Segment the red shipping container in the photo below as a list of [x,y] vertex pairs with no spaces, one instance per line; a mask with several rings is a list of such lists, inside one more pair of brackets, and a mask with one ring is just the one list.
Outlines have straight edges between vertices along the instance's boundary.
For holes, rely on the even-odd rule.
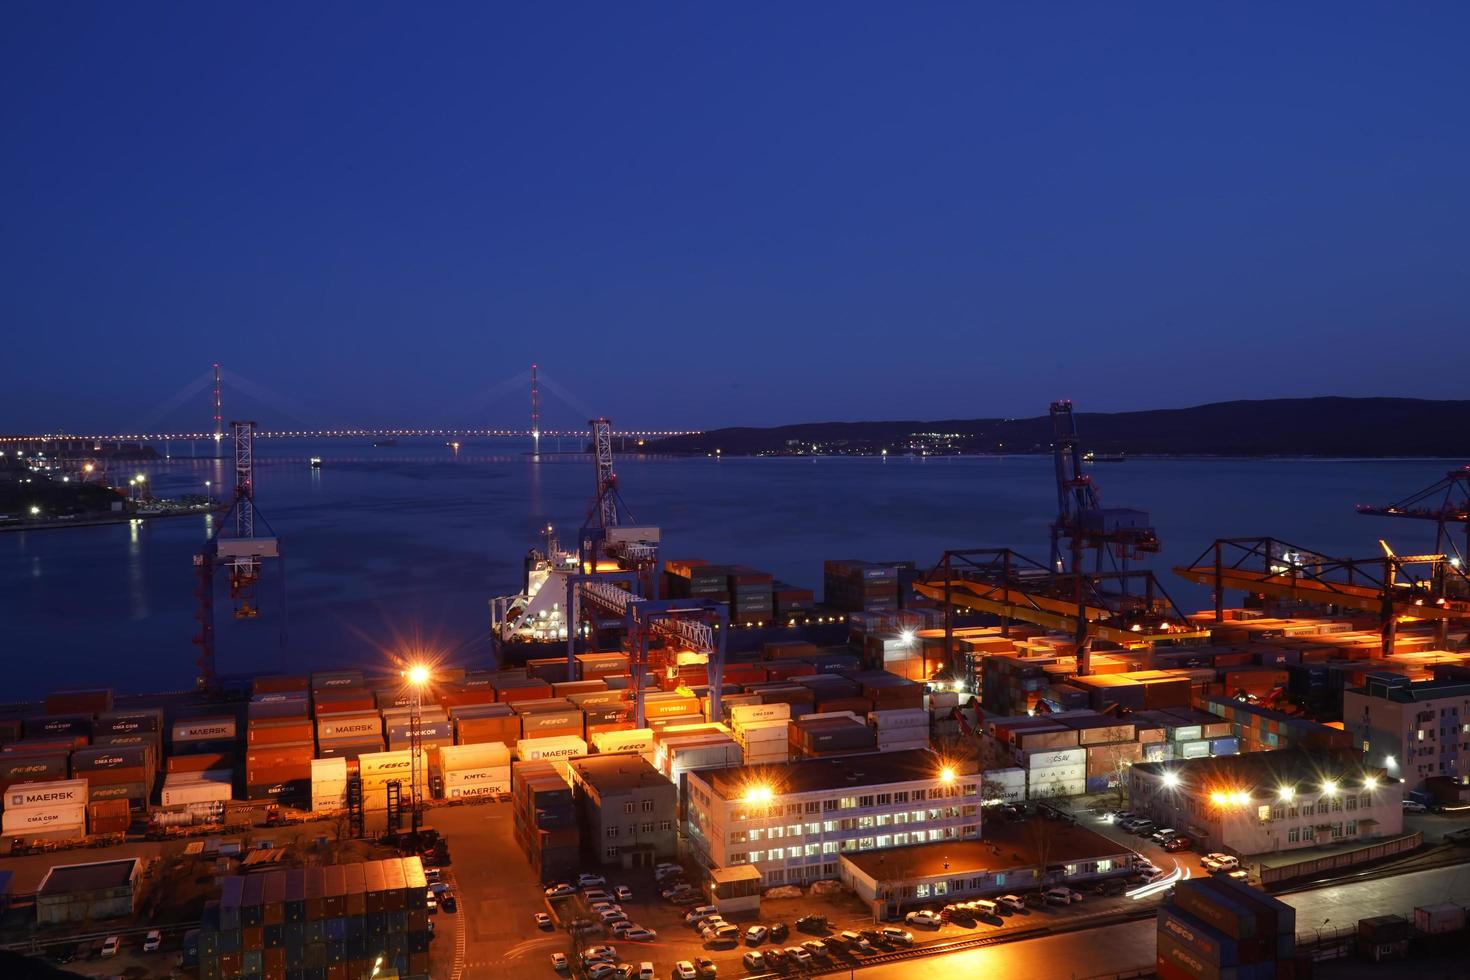
[[314,735],[314,725],[309,721],[294,720],[283,720],[255,721],[249,724],[247,731],[247,741],[251,746],[284,745],[311,741]]
[[289,675],[265,675],[252,678],[252,694],[306,692],[310,689],[309,678],[305,676]]
[[166,771],[172,773],[202,772],[214,769],[225,769],[234,768],[236,756],[216,753],[200,753],[191,755],[173,755],[166,760]]
[[78,714],[95,715],[110,711],[113,707],[113,695],[110,689],[53,692],[45,697],[44,710],[46,715],[57,715]]

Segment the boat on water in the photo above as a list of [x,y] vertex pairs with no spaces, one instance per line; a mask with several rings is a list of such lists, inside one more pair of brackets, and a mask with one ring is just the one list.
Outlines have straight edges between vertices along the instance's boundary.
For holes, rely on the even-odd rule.
[[311,469],[320,469],[322,466],[322,457],[312,456],[309,461]]
[[1086,452],[1083,456],[1084,462],[1125,462],[1127,459],[1126,453],[1104,453]]

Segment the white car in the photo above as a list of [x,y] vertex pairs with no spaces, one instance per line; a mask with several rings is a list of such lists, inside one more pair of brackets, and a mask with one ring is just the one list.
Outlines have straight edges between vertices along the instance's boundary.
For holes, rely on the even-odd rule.
[[610,901],[613,897],[606,891],[599,888],[591,888],[583,890],[583,897],[587,902],[592,903],[603,901]]
[[1422,803],[1418,801],[1410,799],[1404,799],[1402,802],[1402,808],[1403,812],[1416,813],[1426,813],[1428,808]]
[[549,898],[556,898],[567,897],[575,894],[576,890],[572,885],[565,883],[560,883],[546,888],[544,894]]
[[675,980],[697,980],[697,975],[693,963],[687,960],[676,962],[672,975]]
[[908,913],[905,917],[905,922],[911,925],[917,925],[935,928],[939,928],[942,924],[942,919],[939,914],[932,911],[922,910]]
[[582,958],[584,965],[600,960],[617,960],[617,949],[611,945],[596,945],[583,951]]
[[812,962],[812,955],[806,949],[796,946],[791,947],[786,947],[784,951],[793,962],[800,967],[809,966]]
[[683,869],[680,865],[669,863],[659,863],[654,870],[654,875],[656,880],[661,880],[672,875],[683,873]]
[[560,972],[568,972],[570,968],[570,963],[566,953],[551,953],[551,962],[555,971]]
[[766,940],[769,934],[769,930],[764,925],[755,925],[748,928],[745,934],[745,940],[748,945],[758,945]]
[[637,973],[638,980],[654,980],[655,976],[654,966],[651,961],[642,961],[639,965]]
[[584,873],[579,875],[578,880],[579,887],[585,888],[599,886],[605,886],[607,883],[604,875]]
[[1022,912],[1025,908],[1024,902],[1020,897],[1008,894],[999,897],[995,899],[997,906],[1015,913]]
[[657,931],[655,930],[643,927],[638,927],[624,933],[623,938],[630,941],[641,942],[651,942],[657,939]]
[[701,919],[718,914],[718,910],[715,906],[707,905],[693,907],[687,911],[684,916],[684,920],[686,924],[693,925]]
[[1070,889],[1059,887],[1049,889],[1044,893],[1044,897],[1047,903],[1059,905],[1070,905],[1074,900],[1074,894]]
[[1244,869],[1238,869],[1228,872],[1227,877],[1248,884],[1250,879],[1250,875],[1248,871]]
[[596,961],[586,968],[587,976],[592,980],[604,980],[617,974],[617,968],[613,963],[605,961]]
[[895,927],[885,927],[880,930],[880,935],[888,942],[904,946],[912,946],[915,940],[912,933]]
[[1163,870],[1151,862],[1145,861],[1135,863],[1134,868],[1135,872],[1151,879],[1161,874]]
[[539,930],[551,930],[554,926],[554,922],[551,916],[546,913],[534,913],[534,920]]
[[621,885],[614,888],[614,895],[617,900],[622,901],[631,901],[633,898],[633,891],[627,886]]
[[1239,867],[1239,859],[1235,856],[1217,852],[1212,852],[1204,857],[1200,863],[1209,871],[1232,871]]
[[602,910],[598,913],[604,925],[627,919],[626,915],[621,909],[611,908]]
[[628,920],[624,919],[610,923],[607,928],[614,935],[620,937],[627,932],[637,928],[636,924]]
[[118,953],[121,941],[119,936],[109,936],[105,940],[101,949],[100,955],[105,958],[112,957]]
[[162,936],[160,930],[151,930],[146,934],[141,951],[147,953],[157,952],[161,945]]
[[744,954],[742,960],[743,964],[748,972],[753,973],[758,973],[765,972],[766,968],[766,962],[763,953],[759,951],[749,951]]

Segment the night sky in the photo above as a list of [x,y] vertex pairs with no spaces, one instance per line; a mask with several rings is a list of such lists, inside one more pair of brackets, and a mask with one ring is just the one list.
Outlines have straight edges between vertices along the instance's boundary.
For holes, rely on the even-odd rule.
[[216,359],[243,381],[225,396],[267,424],[525,424],[527,393],[516,379],[534,359],[575,401],[547,397],[547,424],[577,424],[593,409],[628,427],[673,428],[833,419],[1038,415],[1059,395],[1090,411],[1166,407],[1229,399],[1322,394],[1465,397],[1470,357],[1470,63],[1466,4],[818,4],[204,4],[11,2],[0,17],[0,431],[207,425],[208,392],[189,388]]

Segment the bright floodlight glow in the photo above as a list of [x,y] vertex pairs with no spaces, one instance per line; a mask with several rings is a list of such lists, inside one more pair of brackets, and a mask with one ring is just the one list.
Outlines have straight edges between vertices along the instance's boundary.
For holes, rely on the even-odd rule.
[[1282,785],[1279,789],[1279,796],[1281,800],[1286,801],[1293,799],[1294,795],[1294,789],[1292,786]]
[[1322,790],[1325,795],[1335,795],[1338,789],[1338,784],[1332,780],[1326,780],[1322,785]]
[[39,506],[33,505],[30,508],[30,514],[34,516],[40,514],[41,510]]
[[1211,794],[1210,801],[1216,805],[1224,805],[1228,799],[1227,794],[1217,791]]
[[146,478],[145,475],[140,473],[136,475],[135,480],[140,483],[145,482]]
[[773,792],[770,786],[763,784],[759,784],[750,787],[746,792],[745,797],[745,801],[749,803],[769,803],[773,798]]
[[430,677],[430,669],[424,665],[414,665],[407,670],[406,675],[409,682],[417,686],[421,686],[427,683]]
[[1251,798],[1250,792],[1245,791],[1238,791],[1232,795],[1232,802],[1238,805],[1249,805]]
[[940,781],[946,784],[953,783],[956,777],[956,773],[953,767],[949,766],[944,766],[940,772]]
[[1371,791],[1377,788],[1377,778],[1369,776],[1364,779],[1363,784],[1364,789]]
[[900,640],[905,644],[909,644],[913,642],[916,635],[913,630],[904,629],[900,634]]
[[1162,778],[1163,785],[1167,788],[1172,789],[1177,788],[1180,783],[1180,778],[1177,772],[1165,772]]

